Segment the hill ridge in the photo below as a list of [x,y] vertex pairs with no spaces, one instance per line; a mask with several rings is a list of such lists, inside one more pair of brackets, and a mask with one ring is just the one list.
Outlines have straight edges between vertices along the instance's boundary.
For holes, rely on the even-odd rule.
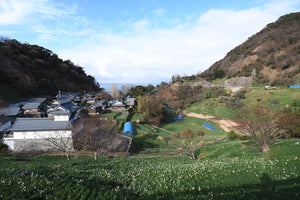
[[92,76],[86,74],[82,67],[75,65],[69,60],[63,60],[50,50],[37,45],[31,45],[27,43],[23,44],[14,39],[9,39],[2,37],[0,41],[0,98],[8,99],[12,97],[7,97],[8,93],[15,93],[15,96],[22,97],[29,97],[33,96],[57,94],[57,90],[66,91],[95,91],[99,90],[99,85]]
[[213,80],[217,78],[227,78],[243,76],[251,76],[254,69],[256,70],[256,76],[255,81],[259,83],[270,83],[274,85],[283,85],[289,83],[293,83],[300,82],[300,12],[287,14],[281,17],[275,22],[269,24],[263,29],[251,37],[243,43],[239,45],[227,53],[225,57],[213,64],[210,68],[203,72],[200,76],[208,80]]

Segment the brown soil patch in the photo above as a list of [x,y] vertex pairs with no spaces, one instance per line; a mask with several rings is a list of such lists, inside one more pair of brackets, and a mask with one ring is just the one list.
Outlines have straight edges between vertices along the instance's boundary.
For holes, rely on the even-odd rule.
[[231,130],[235,131],[236,133],[241,135],[245,135],[244,131],[242,129],[241,125],[236,122],[236,121],[229,119],[219,118],[214,116],[208,115],[206,115],[184,111],[184,114],[189,117],[193,117],[203,119],[207,119],[212,121],[218,123],[221,128],[226,132],[228,132]]

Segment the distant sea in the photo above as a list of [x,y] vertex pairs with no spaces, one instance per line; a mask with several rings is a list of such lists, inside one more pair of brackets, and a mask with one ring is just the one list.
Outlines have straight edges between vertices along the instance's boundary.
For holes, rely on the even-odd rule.
[[111,90],[111,86],[114,84],[118,84],[117,85],[120,90],[122,86],[128,84],[135,86],[140,85],[145,86],[149,86],[147,85],[151,84],[155,87],[161,83],[100,83],[100,87],[105,89],[105,90],[109,92]]

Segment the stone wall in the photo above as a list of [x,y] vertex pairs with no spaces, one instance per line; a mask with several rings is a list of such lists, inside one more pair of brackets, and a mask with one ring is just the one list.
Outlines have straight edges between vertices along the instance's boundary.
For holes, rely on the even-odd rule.
[[252,86],[253,82],[253,78],[251,77],[235,77],[237,78],[232,78],[224,81],[222,84],[223,87],[229,86],[242,87],[247,87]]
[[52,138],[50,139],[15,139],[14,142],[14,152],[23,152],[42,151],[58,151],[57,145],[56,147],[53,143],[57,143],[63,146],[65,144],[66,144],[66,148],[73,150],[74,150],[73,146],[73,142],[72,138]]

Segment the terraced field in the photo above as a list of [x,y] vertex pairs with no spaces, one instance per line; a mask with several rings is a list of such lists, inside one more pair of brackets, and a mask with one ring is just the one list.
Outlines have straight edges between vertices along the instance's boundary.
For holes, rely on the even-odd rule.
[[30,157],[12,156],[0,156],[0,198],[5,199],[91,199],[298,199],[300,195],[300,139],[278,140],[274,142],[269,153],[265,154],[260,154],[253,145],[252,141],[231,141],[212,144],[205,147],[197,152],[202,158],[196,162],[185,156],[115,156],[100,156],[98,160],[93,160],[92,156],[73,155],[68,162],[65,157],[52,155]]

